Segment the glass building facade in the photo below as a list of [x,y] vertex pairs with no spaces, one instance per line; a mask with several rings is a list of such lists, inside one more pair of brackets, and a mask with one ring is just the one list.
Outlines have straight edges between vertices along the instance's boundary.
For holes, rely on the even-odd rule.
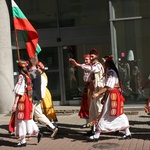
[[[75,59],[79,62],[83,63],[83,55],[89,52],[90,49],[94,47],[100,51],[100,60],[103,56],[112,54],[115,62],[119,70],[124,90],[123,93],[126,99],[125,104],[144,104],[149,94],[150,85],[148,85],[143,89],[141,88],[147,80],[150,73],[149,60],[150,52],[149,48],[150,44],[150,32],[149,28],[150,18],[150,2],[146,0],[91,0],[46,0],[42,1],[38,0],[14,0],[34,27],[38,32],[39,36],[39,44],[43,51],[39,53],[38,58],[41,61],[49,68],[46,72],[49,80],[48,87],[50,89],[53,99],[55,105],[78,105],[82,96],[83,84],[83,69],[71,66],[68,59],[71,57]],[[20,54],[21,59],[26,59],[27,55],[22,37],[20,36],[18,31]],[[14,72],[17,72],[16,64],[17,54],[16,49],[13,50],[14,66]],[[12,45],[15,45],[15,38],[12,26]]]

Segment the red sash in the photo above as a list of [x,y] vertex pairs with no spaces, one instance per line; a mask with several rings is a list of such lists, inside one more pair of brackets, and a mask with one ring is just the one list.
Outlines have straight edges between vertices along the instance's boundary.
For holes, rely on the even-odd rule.
[[110,96],[111,110],[110,115],[113,116],[119,116],[124,113],[124,102],[125,100],[123,96],[120,91],[116,88],[114,88],[114,89],[110,91]]

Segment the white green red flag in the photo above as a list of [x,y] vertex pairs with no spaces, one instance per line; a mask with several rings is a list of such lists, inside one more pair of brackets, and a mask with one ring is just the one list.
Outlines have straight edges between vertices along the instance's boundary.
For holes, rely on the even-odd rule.
[[14,1],[15,0],[11,0],[12,4],[13,19],[14,23],[14,27],[16,30],[20,30],[22,34],[24,40],[26,44],[26,48],[29,56],[31,58],[36,56],[34,55],[37,55],[41,50],[41,49],[38,43],[38,34],[37,32],[26,17],[25,16],[21,10]]

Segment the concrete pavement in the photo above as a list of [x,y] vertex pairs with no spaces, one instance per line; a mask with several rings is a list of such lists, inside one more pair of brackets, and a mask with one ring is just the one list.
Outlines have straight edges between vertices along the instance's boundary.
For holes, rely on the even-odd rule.
[[[125,112],[128,116],[131,127],[130,129],[133,137],[131,140],[120,140],[120,137],[122,137],[124,133],[123,131],[119,132],[120,133],[116,135],[112,133],[106,134],[102,134],[98,142],[88,141],[85,135],[84,137],[84,134],[89,130],[88,128],[84,129],[80,128],[85,122],[85,120],[78,117],[79,106],[55,106],[58,118],[58,122],[59,130],[55,138],[55,139],[50,138],[50,134],[47,128],[39,124],[39,126],[44,135],[40,143],[36,144],[37,139],[35,138],[37,137],[32,137],[27,143],[27,147],[23,147],[20,149],[26,149],[30,150],[34,149],[39,150],[50,150],[48,149],[55,150],[150,150],[150,116],[145,113],[143,107],[144,109],[144,104],[142,107],[142,105],[138,107],[129,106],[131,107],[125,107]],[[13,145],[18,142],[18,139],[14,138],[14,136],[10,136],[7,131],[9,119],[10,119],[10,116],[4,114],[0,114],[0,150],[9,150],[14,149]]]

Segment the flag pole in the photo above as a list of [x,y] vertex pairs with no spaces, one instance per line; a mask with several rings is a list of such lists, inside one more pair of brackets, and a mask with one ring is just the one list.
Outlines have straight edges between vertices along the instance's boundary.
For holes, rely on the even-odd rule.
[[18,57],[18,61],[20,61],[20,53],[19,49],[18,42],[17,30],[15,28],[15,36],[16,42],[16,46]]

